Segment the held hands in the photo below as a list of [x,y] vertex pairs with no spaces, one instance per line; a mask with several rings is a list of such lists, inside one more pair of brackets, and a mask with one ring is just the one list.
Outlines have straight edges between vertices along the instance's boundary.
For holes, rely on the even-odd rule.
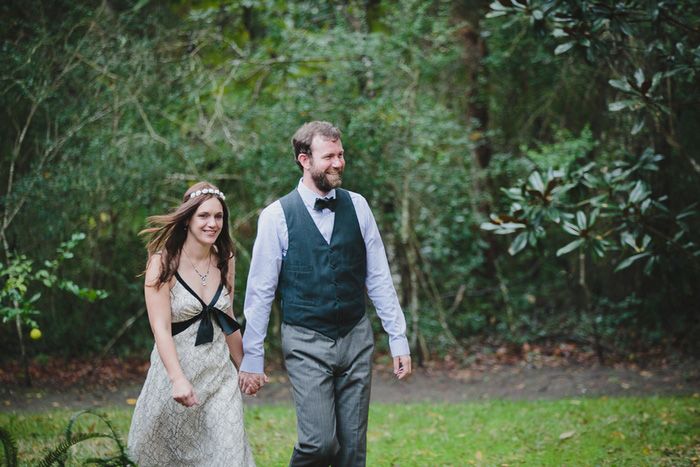
[[187,379],[184,378],[173,381],[173,385],[172,396],[175,401],[186,407],[191,407],[199,404],[199,402],[194,389]]
[[410,375],[411,371],[411,359],[410,355],[402,355],[393,358],[394,373],[398,379],[402,379]]
[[239,384],[241,391],[248,395],[256,396],[257,391],[261,389],[268,381],[268,377],[263,373],[259,374],[254,373],[250,373],[243,371],[239,371]]

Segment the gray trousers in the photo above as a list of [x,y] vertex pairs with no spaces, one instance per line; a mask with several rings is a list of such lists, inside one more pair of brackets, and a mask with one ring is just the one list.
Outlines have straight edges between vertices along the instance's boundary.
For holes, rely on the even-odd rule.
[[366,315],[347,335],[334,340],[304,327],[282,324],[282,345],[289,377],[293,387],[297,421],[298,441],[294,448],[289,465],[295,467],[307,466],[322,467],[350,467],[366,465],[366,440],[372,371],[373,331]]

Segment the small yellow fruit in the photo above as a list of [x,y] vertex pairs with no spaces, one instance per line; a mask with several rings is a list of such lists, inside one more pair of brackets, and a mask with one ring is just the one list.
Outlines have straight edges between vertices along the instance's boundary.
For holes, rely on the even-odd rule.
[[30,337],[35,340],[41,338],[42,334],[40,330],[37,328],[33,328],[30,332]]

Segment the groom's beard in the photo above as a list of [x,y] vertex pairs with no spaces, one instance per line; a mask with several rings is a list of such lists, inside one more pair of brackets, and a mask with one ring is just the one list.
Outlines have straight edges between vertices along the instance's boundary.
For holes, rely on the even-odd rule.
[[[326,193],[330,192],[332,189],[340,187],[342,180],[343,168],[324,171],[314,171],[312,166],[311,174],[312,180],[319,191]],[[328,175],[331,174],[337,175],[330,180],[329,181]]]

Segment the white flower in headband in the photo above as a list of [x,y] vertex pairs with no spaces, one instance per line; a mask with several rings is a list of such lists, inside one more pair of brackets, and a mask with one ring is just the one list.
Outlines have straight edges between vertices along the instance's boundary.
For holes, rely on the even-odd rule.
[[220,191],[217,189],[204,188],[206,189],[198,190],[190,194],[191,199],[199,196],[205,194],[213,194],[219,197],[223,200],[227,199],[226,198],[224,194]]

